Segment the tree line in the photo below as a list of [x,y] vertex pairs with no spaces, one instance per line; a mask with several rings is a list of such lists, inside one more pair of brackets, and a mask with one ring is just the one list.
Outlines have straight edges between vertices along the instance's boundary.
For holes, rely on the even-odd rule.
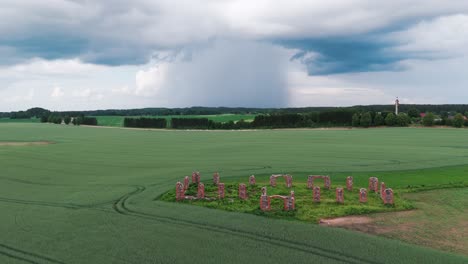
[[43,123],[63,124],[67,125],[71,124],[76,125],[88,125],[97,126],[98,124],[97,119],[94,117],[78,116],[74,117],[66,116],[62,116],[58,114],[54,113],[52,113],[48,116],[41,116],[40,120],[42,124]]
[[[177,108],[153,108],[131,109],[114,109],[86,111],[67,111],[53,112],[65,116],[141,116],[194,115],[238,114],[280,114],[287,113],[296,114],[319,113],[325,112],[332,113],[342,111],[346,111],[362,113],[367,112],[393,112],[395,105],[368,105],[364,106],[358,105],[349,107],[309,107],[287,108],[257,108],[235,107],[199,107]],[[421,113],[431,112],[439,115],[455,113],[464,113],[468,112],[468,104],[453,104],[437,105],[423,104],[419,105],[409,104],[402,104],[399,109],[403,112],[408,112],[412,109],[418,109]],[[9,112],[4,112],[0,113],[0,117],[21,119],[34,117],[39,118],[44,115],[49,115],[51,111],[43,108],[35,107],[25,111]]]
[[124,127],[146,128],[165,128],[167,127],[167,123],[166,119],[162,118],[149,118],[141,117],[139,118],[125,118],[124,121]]

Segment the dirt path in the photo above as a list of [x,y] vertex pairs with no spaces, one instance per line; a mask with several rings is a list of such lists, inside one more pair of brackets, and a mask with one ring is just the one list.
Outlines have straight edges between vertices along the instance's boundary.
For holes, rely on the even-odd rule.
[[405,197],[413,202],[418,209],[414,210],[406,211],[373,214],[362,216],[352,216],[320,220],[320,225],[325,226],[343,228],[375,235],[379,235],[423,246],[431,247],[440,250],[452,252],[460,254],[468,255],[468,188],[455,188],[451,189],[444,189],[406,194]]

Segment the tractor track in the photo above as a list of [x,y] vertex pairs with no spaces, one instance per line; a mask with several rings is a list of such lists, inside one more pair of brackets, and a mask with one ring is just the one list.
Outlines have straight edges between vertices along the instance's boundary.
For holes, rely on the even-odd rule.
[[136,211],[128,208],[126,203],[130,197],[141,193],[147,189],[143,186],[135,186],[135,190],[124,195],[114,202],[113,208],[118,214],[145,219],[153,220],[174,225],[187,226],[200,229],[239,237],[266,243],[273,245],[287,248],[339,261],[346,263],[358,263],[379,264],[379,262],[358,257],[344,254],[340,252],[329,249],[319,247],[284,239],[242,231],[236,229],[219,226],[212,226],[199,223],[193,221],[164,216],[160,216]]
[[19,249],[3,244],[0,243],[0,255],[1,255],[17,260],[33,264],[49,263],[60,264],[64,264],[66,263],[52,258],[34,253]]
[[80,209],[92,209],[96,210],[105,211],[104,207],[103,209],[97,207],[107,205],[113,204],[114,200],[110,201],[107,201],[99,203],[82,205],[70,203],[62,203],[46,202],[30,200],[25,200],[6,198],[0,197],[0,202],[20,204],[37,206],[54,207],[58,208],[73,209],[75,210]]

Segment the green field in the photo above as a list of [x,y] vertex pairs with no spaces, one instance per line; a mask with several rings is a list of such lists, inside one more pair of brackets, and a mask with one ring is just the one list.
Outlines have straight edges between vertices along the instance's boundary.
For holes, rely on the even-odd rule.
[[[0,124],[0,233],[0,263],[237,263],[241,262],[276,263],[466,263],[468,258],[401,242],[396,240],[340,229],[322,227],[315,224],[208,208],[158,200],[160,196],[175,187],[175,182],[197,170],[201,172],[203,181],[211,181],[212,172],[219,171],[222,179],[238,181],[254,174],[263,182],[271,173],[288,173],[299,179],[311,174],[328,174],[333,182],[343,181],[347,175],[354,175],[355,186],[366,186],[369,175],[380,177],[390,187],[408,192],[445,187],[466,186],[468,179],[468,130],[404,128],[339,130],[270,130],[248,131],[157,131],[93,128],[46,124]],[[6,146],[5,142],[26,142],[49,141],[55,144],[31,146]]]
[[[217,122],[221,122],[238,121],[242,119],[246,121],[251,121],[255,118],[255,114],[223,114],[219,115],[178,115],[170,116],[172,115],[164,116],[146,116],[153,118],[165,118],[169,123],[171,118],[207,118],[210,120]],[[98,125],[105,126],[122,127],[125,116],[96,116],[98,121]],[[140,116],[135,116],[138,117]]]

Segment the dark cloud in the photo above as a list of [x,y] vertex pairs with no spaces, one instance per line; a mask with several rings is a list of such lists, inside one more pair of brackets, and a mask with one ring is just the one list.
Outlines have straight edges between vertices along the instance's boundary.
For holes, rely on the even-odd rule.
[[270,44],[247,41],[219,40],[201,50],[193,51],[180,62],[171,63],[165,75],[159,96],[174,104],[181,106],[193,105],[204,106],[279,107],[286,106],[288,102],[287,71],[288,55],[286,51]]

